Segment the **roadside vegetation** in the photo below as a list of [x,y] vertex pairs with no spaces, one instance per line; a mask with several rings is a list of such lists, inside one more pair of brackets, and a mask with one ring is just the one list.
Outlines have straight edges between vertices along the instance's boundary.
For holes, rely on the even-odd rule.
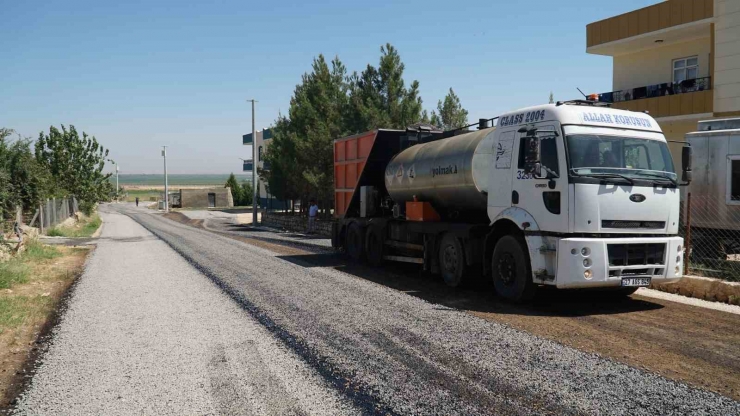
[[90,216],[86,216],[82,218],[74,224],[69,226],[59,225],[49,230],[48,235],[50,236],[65,237],[70,237],[74,238],[81,237],[90,237],[95,233],[102,223],[102,221],[97,213],[95,213]]
[[462,106],[459,98],[451,88],[443,100],[437,101],[437,108],[429,113],[424,109],[418,81],[405,82],[403,77],[405,68],[398,51],[394,46],[387,44],[380,48],[381,55],[377,67],[368,64],[363,71],[350,73],[337,56],[329,63],[322,54],[314,59],[311,72],[303,75],[300,83],[295,88],[287,115],[280,115],[273,125],[273,137],[263,156],[264,161],[270,164],[270,170],[259,170],[259,176],[266,182],[270,193],[279,200],[308,200],[315,197],[326,216],[333,205],[334,168],[333,163],[333,139],[380,128],[403,129],[421,123],[443,130],[455,129],[468,125],[468,113]]
[[251,183],[247,181],[243,181],[240,185],[238,182],[234,174],[232,172],[226,182],[224,187],[229,187],[231,190],[234,206],[251,206],[253,201],[253,188]]
[[37,241],[31,241],[26,246],[26,251],[6,262],[0,264],[0,408],[8,404],[4,402],[8,388],[17,385],[16,374],[24,365],[39,333],[55,311],[60,300],[76,277],[81,271],[89,249],[45,245]]
[[58,128],[51,126],[48,133],[41,132],[36,140],[18,135],[12,129],[0,128],[0,220],[9,220],[14,217],[17,205],[22,207],[24,212],[32,214],[45,199],[75,196],[79,202],[80,211],[90,215],[99,201],[110,200],[116,191],[108,179],[110,175],[102,173],[108,156],[108,150],[101,146],[95,137],[89,136],[84,132],[80,135],[73,126]]

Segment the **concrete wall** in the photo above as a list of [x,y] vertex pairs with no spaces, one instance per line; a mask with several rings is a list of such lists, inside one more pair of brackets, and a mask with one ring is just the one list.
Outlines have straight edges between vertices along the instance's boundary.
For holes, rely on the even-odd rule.
[[714,111],[716,116],[735,116],[740,115],[740,0],[715,0],[714,10],[715,18],[715,74],[713,82],[715,91],[714,100]]
[[[279,214],[267,212],[263,212],[261,218],[261,223],[264,225],[285,230],[299,232],[306,232],[308,225],[308,218],[304,215],[299,215]],[[324,236],[331,237],[331,231],[333,220],[330,219],[326,220],[316,220],[316,234]]]
[[711,42],[709,31],[706,37],[689,41],[629,54],[616,56],[613,59],[613,90],[615,91],[663,83],[672,82],[673,78],[672,60],[698,55],[699,64],[697,77],[701,78],[710,76],[710,64]]
[[181,206],[184,208],[208,208],[209,206],[208,193],[214,193],[216,198],[216,207],[233,207],[233,198],[229,187],[216,187],[218,188],[198,189],[181,189]]

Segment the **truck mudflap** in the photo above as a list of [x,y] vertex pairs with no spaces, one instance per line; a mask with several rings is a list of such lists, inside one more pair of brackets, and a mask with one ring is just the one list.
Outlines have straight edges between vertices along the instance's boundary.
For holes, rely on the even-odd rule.
[[557,244],[557,269],[555,279],[556,288],[616,287],[625,286],[646,286],[653,282],[669,283],[680,280],[683,274],[683,239],[679,237],[650,237],[648,238],[570,238],[560,239]]

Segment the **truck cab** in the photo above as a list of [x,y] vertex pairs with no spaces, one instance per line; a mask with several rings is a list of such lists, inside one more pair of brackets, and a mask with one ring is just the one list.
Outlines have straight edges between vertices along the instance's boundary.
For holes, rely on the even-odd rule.
[[[516,227],[525,243],[531,265],[532,280],[536,284],[554,285],[560,288],[613,287],[630,292],[653,281],[671,282],[682,277],[683,240],[676,236],[679,222],[679,180],[665,139],[657,122],[647,114],[617,110],[579,101],[527,108],[500,116],[494,139],[495,160],[491,167],[488,185],[488,215],[493,228]],[[495,258],[491,272],[500,273],[501,265]],[[488,243],[494,250],[498,240]]]

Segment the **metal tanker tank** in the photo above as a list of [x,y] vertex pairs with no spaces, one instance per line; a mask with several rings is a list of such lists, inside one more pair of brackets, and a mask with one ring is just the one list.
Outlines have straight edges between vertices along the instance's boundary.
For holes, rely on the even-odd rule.
[[460,214],[472,211],[487,211],[487,191],[488,179],[493,160],[493,135],[495,128],[489,128],[427,143],[415,145],[396,155],[388,164],[385,174],[385,184],[391,198],[398,204],[413,200],[414,196],[420,201],[429,201],[440,214],[447,215]]

